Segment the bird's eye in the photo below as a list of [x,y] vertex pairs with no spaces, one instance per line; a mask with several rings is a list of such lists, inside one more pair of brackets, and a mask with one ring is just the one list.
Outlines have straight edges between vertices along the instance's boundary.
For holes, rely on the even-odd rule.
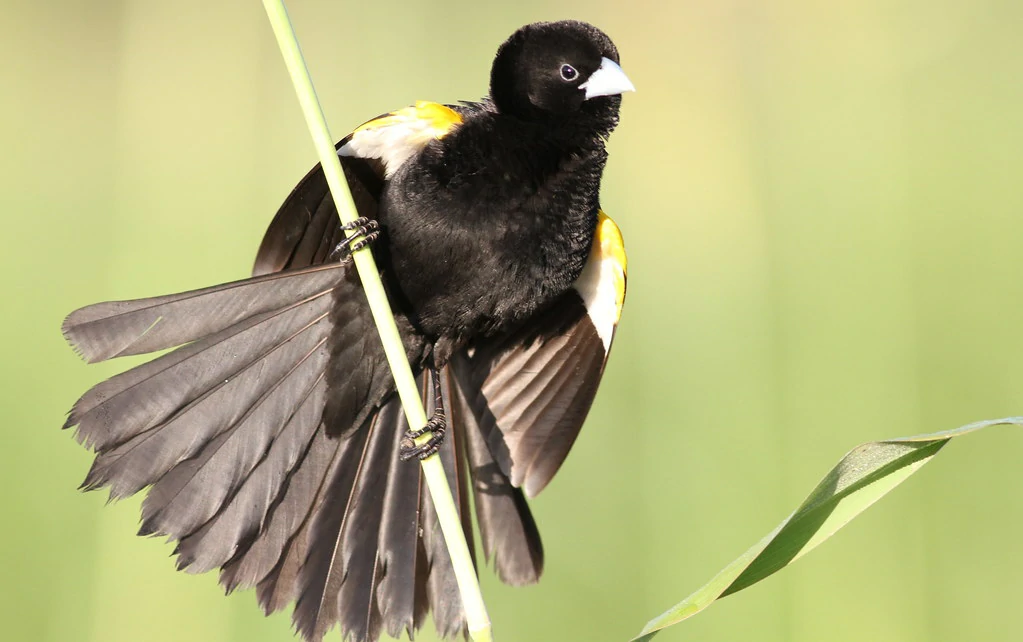
[[560,70],[561,76],[563,80],[571,82],[576,79],[578,75],[578,71],[572,66],[568,64],[563,64]]

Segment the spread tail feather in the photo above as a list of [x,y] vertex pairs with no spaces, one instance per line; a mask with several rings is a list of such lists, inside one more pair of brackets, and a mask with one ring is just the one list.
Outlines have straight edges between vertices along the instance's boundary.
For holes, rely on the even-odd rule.
[[[346,265],[335,265],[287,271],[178,295],[90,306],[71,314],[63,327],[68,340],[89,360],[182,346],[95,386],[75,404],[65,427],[77,426],[76,438],[97,452],[83,488],[109,487],[114,499],[150,488],[142,509],[141,535],[163,534],[176,541],[177,567],[196,573],[218,569],[226,590],[256,586],[258,601],[268,614],[295,602],[294,625],[307,640],[318,641],[338,623],[349,640],[370,642],[383,633],[412,636],[431,611],[439,634],[448,638],[464,632],[465,620],[451,564],[418,464],[399,461],[399,439],[409,428],[387,374],[358,285]],[[449,413],[450,430],[439,452],[472,551],[471,502],[474,496],[484,551],[503,580],[514,585],[538,581],[544,553],[524,496],[495,462],[471,409],[455,360],[440,372],[440,385]],[[431,372],[422,369],[425,340],[409,334],[407,319],[399,319],[429,413],[433,408]]]

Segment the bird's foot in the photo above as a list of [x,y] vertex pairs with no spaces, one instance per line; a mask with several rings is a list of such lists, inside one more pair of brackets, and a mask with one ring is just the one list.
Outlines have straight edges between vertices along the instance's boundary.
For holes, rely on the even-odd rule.
[[[402,461],[406,461],[416,458],[423,460],[437,452],[442,444],[447,428],[447,423],[442,409],[438,409],[422,429],[416,430],[407,430],[400,440],[399,456]],[[416,444],[415,439],[430,433],[430,438],[421,444]]]
[[339,243],[331,253],[330,259],[342,261],[346,260],[355,252],[361,249],[378,238],[380,233],[378,221],[360,217],[354,221],[341,225],[344,231],[352,233]]

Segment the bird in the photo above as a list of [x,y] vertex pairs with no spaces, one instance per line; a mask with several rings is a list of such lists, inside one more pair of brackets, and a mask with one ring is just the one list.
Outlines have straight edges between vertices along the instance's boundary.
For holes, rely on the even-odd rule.
[[[431,613],[440,637],[464,635],[466,623],[451,565],[416,458],[440,457],[477,565],[470,503],[474,505],[482,553],[504,583],[523,586],[539,581],[545,563],[542,542],[527,501],[544,489],[565,460],[593,403],[624,305],[627,263],[621,231],[599,206],[608,137],[618,124],[622,94],[634,90],[610,37],[587,22],[561,21],[526,24],[501,44],[492,63],[487,97],[453,105],[422,101],[367,121],[335,145],[360,217],[355,224],[341,225],[319,165],[296,185],[268,226],[249,278],[183,293],[94,304],[70,313],[61,328],[72,348],[89,363],[127,355],[167,352],[92,387],[73,406],[64,425],[95,455],[82,489],[108,488],[113,500],[145,491],[139,535],[172,539],[178,569],[198,573],[218,570],[225,591],[253,587],[266,615],[293,605],[296,633],[314,642],[338,625],[345,639],[370,642],[383,635],[412,637]],[[424,426],[408,426],[351,256],[366,244],[373,253],[430,421]],[[429,435],[422,447],[411,439]]]

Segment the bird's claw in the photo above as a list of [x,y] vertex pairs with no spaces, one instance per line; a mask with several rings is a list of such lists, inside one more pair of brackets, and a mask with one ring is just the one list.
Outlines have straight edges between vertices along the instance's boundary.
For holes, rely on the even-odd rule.
[[[446,419],[441,411],[437,411],[421,430],[407,430],[400,440],[399,456],[402,461],[406,461],[416,458],[423,460],[437,452],[442,444],[447,428]],[[416,444],[415,439],[427,434],[431,435],[427,441],[421,444]]]
[[335,247],[330,256],[332,260],[339,260],[343,261],[350,257],[353,253],[361,249],[378,238],[380,233],[379,223],[366,217],[359,217],[358,219],[342,225],[342,231],[352,232]]

